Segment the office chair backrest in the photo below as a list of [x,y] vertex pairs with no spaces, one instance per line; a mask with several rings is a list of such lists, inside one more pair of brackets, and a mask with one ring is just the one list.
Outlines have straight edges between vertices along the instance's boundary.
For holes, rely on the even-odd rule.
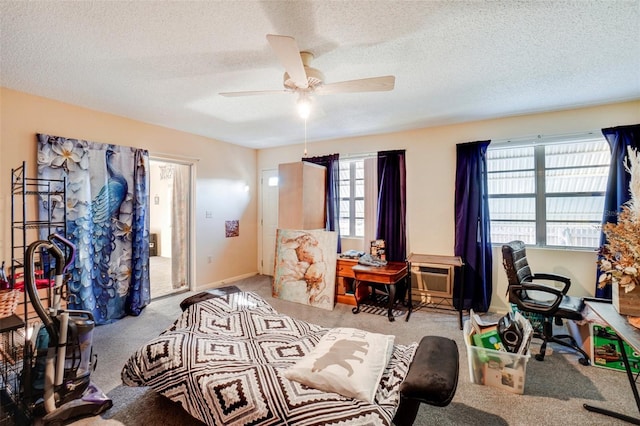
[[[526,256],[525,244],[523,241],[515,240],[503,245],[502,247],[503,265],[507,275],[509,285],[516,285],[532,280],[532,274]],[[526,293],[521,295],[521,297],[526,298]]]

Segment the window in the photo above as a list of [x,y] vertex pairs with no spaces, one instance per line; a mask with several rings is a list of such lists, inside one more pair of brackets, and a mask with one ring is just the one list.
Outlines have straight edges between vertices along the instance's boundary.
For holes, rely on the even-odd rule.
[[340,235],[344,237],[364,237],[364,159],[353,159],[351,160],[340,160],[340,180],[339,184],[340,208],[339,224],[340,228]]
[[599,247],[601,224],[610,158],[610,151],[607,142],[600,137],[585,140],[514,146],[498,145],[489,147],[487,153],[487,169],[492,242],[497,244],[519,239],[530,245],[587,248]]

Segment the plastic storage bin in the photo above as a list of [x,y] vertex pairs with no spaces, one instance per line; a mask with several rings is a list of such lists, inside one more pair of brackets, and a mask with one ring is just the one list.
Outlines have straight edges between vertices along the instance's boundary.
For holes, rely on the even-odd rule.
[[523,394],[525,385],[526,373],[526,369],[530,356],[530,350],[527,348],[526,354],[522,355],[475,346],[470,342],[471,328],[469,321],[465,321],[464,326],[464,334],[469,366],[470,380],[474,383],[503,389],[516,394]]

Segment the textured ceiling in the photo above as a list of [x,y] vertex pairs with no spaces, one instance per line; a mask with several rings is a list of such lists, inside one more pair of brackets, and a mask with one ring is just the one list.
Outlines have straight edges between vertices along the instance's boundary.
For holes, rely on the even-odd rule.
[[397,77],[394,91],[327,95],[314,98],[314,110],[307,125],[308,141],[396,131],[489,118],[640,99],[640,0],[578,1],[278,1],[80,1],[0,1],[0,84],[5,87],[244,146],[259,148],[303,142],[305,125],[295,112],[295,96],[288,95],[224,98],[219,92],[282,89],[283,68],[265,38],[267,33],[295,36],[300,48],[316,54],[312,66],[324,72],[326,83],[392,74]]

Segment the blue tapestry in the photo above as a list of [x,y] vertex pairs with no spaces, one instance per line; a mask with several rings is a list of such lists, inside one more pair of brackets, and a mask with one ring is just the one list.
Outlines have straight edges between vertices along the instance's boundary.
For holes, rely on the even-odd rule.
[[38,177],[42,179],[58,179],[66,181],[66,206],[58,199],[42,198],[40,204],[41,219],[51,214],[54,220],[63,217],[66,209],[67,238],[76,246],[75,261],[69,269],[71,275],[68,284],[71,295],[67,302],[70,309],[78,309],[92,311],[97,324],[106,324],[128,315],[139,315],[150,299],[149,264],[149,164],[148,151],[134,148],[38,134]]

